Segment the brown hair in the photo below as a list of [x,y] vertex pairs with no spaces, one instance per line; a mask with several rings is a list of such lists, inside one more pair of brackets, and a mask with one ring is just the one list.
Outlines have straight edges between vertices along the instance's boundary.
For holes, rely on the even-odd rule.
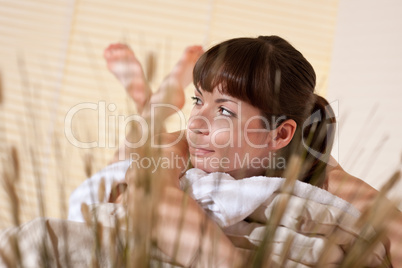
[[[274,123],[273,118],[283,116],[287,119],[293,119],[297,124],[297,129],[291,143],[279,151],[288,160],[290,155],[296,153],[304,157],[310,167],[301,174],[301,180],[321,186],[324,181],[326,162],[329,156],[329,152],[332,147],[335,119],[327,101],[314,93],[316,78],[314,69],[301,53],[285,40],[277,36],[261,36],[257,38],[241,38],[231,39],[214,46],[205,53],[196,63],[193,74],[195,86],[211,93],[217,86],[224,93],[244,101],[258,108],[271,124],[270,130],[276,128],[283,120]],[[306,140],[311,142],[305,144]]]

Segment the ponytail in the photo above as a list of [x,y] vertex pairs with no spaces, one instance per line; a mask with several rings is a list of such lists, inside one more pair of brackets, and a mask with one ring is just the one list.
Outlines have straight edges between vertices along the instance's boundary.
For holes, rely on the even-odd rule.
[[315,101],[312,108],[311,116],[307,118],[302,127],[301,125],[302,131],[301,152],[304,157],[304,168],[305,172],[302,176],[302,181],[310,183],[319,187],[323,187],[325,180],[325,169],[329,159],[334,140],[336,125],[336,119],[333,111],[326,99],[316,94],[314,94]]
[[[303,121],[295,117],[288,117],[286,118],[295,120],[297,124],[297,128],[291,142],[285,147],[279,150],[275,156],[282,157],[288,161],[290,160],[292,155],[296,155],[302,159],[302,164],[297,179],[310,184],[323,188],[325,181],[326,166],[329,160],[334,140],[336,125],[336,119],[333,111],[326,99],[318,95],[312,93],[312,100],[308,108],[308,114]],[[274,167],[265,171],[265,176],[283,176],[287,167]]]

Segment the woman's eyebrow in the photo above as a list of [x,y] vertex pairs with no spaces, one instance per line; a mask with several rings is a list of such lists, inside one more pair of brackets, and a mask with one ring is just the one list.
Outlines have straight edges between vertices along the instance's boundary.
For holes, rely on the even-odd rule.
[[216,103],[231,102],[236,103],[236,104],[238,103],[234,101],[229,99],[219,98],[220,99],[216,99],[215,102]]

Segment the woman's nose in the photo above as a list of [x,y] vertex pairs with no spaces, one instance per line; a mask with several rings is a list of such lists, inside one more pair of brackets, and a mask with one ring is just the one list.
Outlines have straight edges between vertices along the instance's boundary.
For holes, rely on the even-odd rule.
[[208,135],[210,131],[211,127],[210,121],[209,121],[207,117],[200,115],[196,115],[190,117],[188,125],[188,129],[192,132],[198,134]]

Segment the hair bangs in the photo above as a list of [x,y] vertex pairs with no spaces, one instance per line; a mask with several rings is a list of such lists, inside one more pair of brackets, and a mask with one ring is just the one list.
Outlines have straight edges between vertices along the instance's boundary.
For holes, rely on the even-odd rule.
[[[258,64],[255,63],[258,59],[255,54],[249,53],[251,50],[255,50],[255,47],[250,47],[249,39],[245,38],[244,39],[230,40],[232,42],[226,42],[209,50],[208,52],[203,54],[196,64],[193,73],[193,80],[196,87],[208,92],[211,92],[216,89],[223,93],[247,102],[253,104],[251,101],[255,94],[254,76],[256,72],[254,70]],[[245,46],[239,46],[237,42],[245,42]],[[234,47],[233,43],[237,44]]]

